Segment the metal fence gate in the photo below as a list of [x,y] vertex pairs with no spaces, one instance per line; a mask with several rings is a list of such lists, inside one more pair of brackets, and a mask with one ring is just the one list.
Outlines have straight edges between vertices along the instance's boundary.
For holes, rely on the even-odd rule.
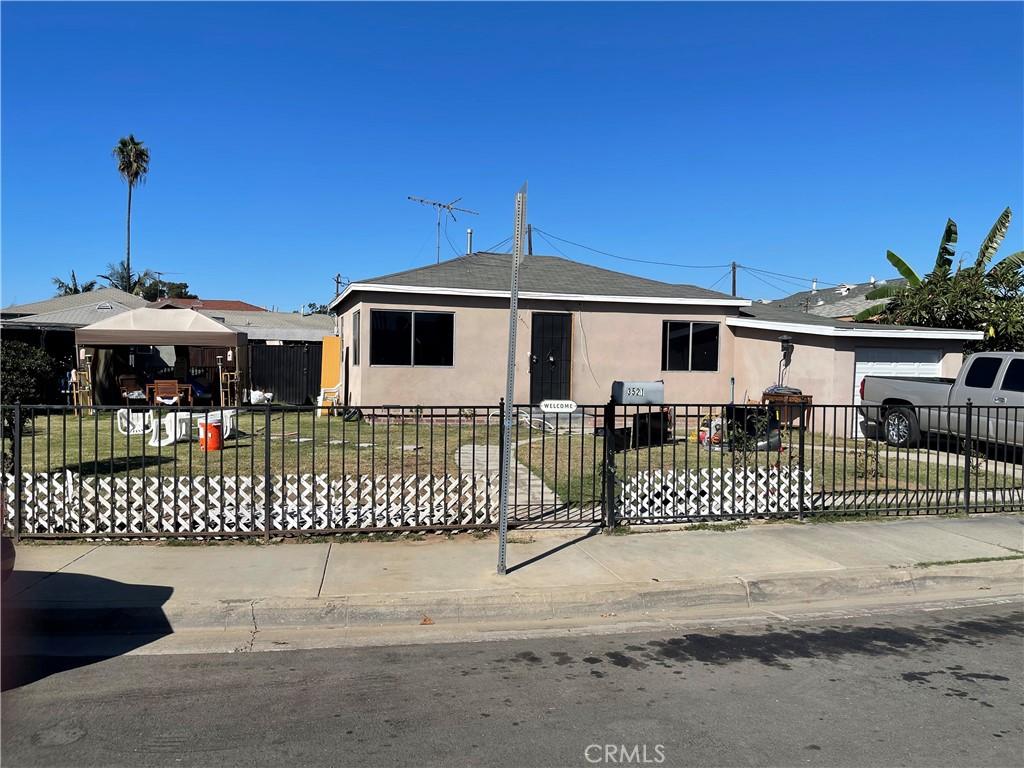
[[[249,408],[0,406],[4,424],[2,488],[5,530],[17,536],[45,538],[228,537],[420,530],[484,530],[497,527],[502,436],[501,404],[490,406],[379,406],[346,411],[310,406],[258,406]],[[925,434],[917,444],[897,447],[876,438],[854,406],[813,406],[781,413],[768,407],[723,405],[618,406],[582,405],[573,413],[548,414],[528,405],[516,407],[510,442],[510,525],[518,527],[587,527],[774,517],[959,513],[1024,509],[1021,443],[1024,436],[1024,410],[1009,406],[946,408],[945,419],[969,425],[965,434]],[[195,438],[211,424],[219,425],[222,445]],[[976,439],[993,424],[1008,425],[987,442]]]

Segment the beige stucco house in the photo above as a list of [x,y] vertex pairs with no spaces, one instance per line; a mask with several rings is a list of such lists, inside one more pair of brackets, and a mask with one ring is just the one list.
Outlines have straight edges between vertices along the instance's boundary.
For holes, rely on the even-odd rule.
[[[555,257],[525,256],[520,277],[515,393],[518,404],[566,398],[585,404],[607,403],[613,380],[664,380],[666,403],[724,403],[759,398],[765,388],[778,382],[781,353],[780,336],[791,336],[795,348],[783,373],[783,383],[813,395],[815,403],[844,404],[855,402],[858,378],[869,373],[930,376],[955,374],[961,364],[963,343],[981,337],[980,332],[849,323],[770,306],[689,285],[665,283]],[[351,283],[331,304],[343,342],[342,373],[351,405],[491,405],[504,395],[509,316],[508,311],[512,258],[510,254],[476,253],[430,266]]]

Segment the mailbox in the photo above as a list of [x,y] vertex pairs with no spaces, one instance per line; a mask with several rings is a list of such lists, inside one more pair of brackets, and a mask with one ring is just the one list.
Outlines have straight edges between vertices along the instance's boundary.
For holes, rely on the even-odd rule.
[[614,381],[612,385],[612,399],[614,403],[624,405],[660,405],[664,403],[664,381]]

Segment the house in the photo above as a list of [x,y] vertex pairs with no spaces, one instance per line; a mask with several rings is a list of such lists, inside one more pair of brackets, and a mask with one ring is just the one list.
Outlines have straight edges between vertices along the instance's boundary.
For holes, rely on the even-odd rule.
[[[857,376],[866,371],[890,370],[917,375],[952,375],[960,366],[963,344],[981,336],[973,331],[925,329],[852,323],[768,306],[691,285],[665,283],[552,256],[524,256],[520,277],[515,399],[519,404],[566,398],[590,405],[607,402],[613,380],[664,380],[666,403],[722,403],[758,398],[766,387],[779,383],[780,336],[791,336],[795,348],[787,366],[782,366],[783,382],[811,394],[817,403],[854,403]],[[486,405],[495,403],[505,392],[511,254],[481,252],[420,268],[351,283],[330,305],[344,344],[342,377],[350,404]]]
[[799,292],[771,302],[773,306],[839,320],[854,320],[859,313],[873,306],[884,304],[886,300],[869,300],[866,295],[878,288],[886,285],[900,286],[907,282],[902,278],[878,281],[873,277],[861,284],[845,284]]
[[218,310],[262,312],[267,310],[262,307],[244,301],[236,300],[192,298],[166,297],[150,303],[149,306],[156,308],[187,308],[199,310]]
[[[138,309],[192,309],[247,337],[246,347],[255,350],[248,360],[255,386],[276,393],[280,401],[299,404],[314,401],[320,387],[321,348],[324,337],[333,337],[334,323],[329,316],[267,311],[250,303],[236,300],[166,299],[150,303],[141,297],[111,287],[0,309],[0,330],[4,340],[19,340],[45,349],[66,372],[76,366],[75,331]],[[217,354],[224,354],[213,347],[182,348],[140,344],[136,345],[113,345],[109,370],[163,371],[162,376],[183,365],[197,375],[211,380],[217,370]],[[97,402],[117,402],[119,391],[113,373],[104,377],[96,376]],[[54,402],[61,400],[60,383],[55,381],[47,397]],[[178,307],[179,301],[190,306]]]

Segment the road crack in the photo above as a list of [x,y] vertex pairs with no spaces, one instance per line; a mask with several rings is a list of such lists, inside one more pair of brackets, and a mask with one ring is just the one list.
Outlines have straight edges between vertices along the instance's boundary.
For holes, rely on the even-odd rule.
[[250,608],[252,624],[252,628],[247,643],[235,648],[233,652],[238,653],[245,653],[252,652],[256,636],[260,632],[255,614],[255,605],[258,601],[253,599],[250,603]]

